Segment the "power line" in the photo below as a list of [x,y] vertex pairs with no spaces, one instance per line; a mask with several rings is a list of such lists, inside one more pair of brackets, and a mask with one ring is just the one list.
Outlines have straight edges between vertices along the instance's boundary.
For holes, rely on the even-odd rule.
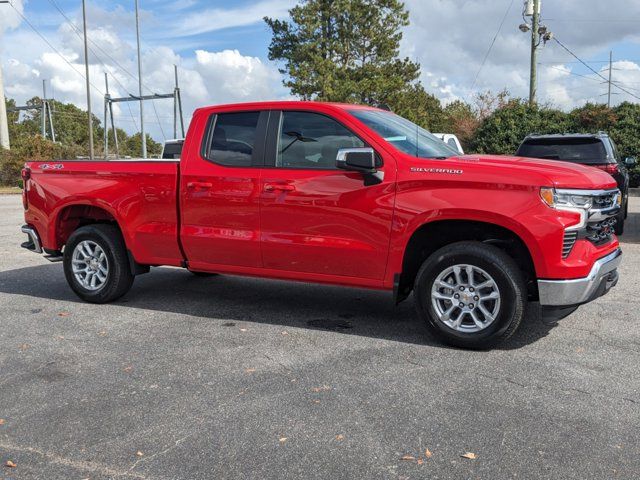
[[[86,80],[85,75],[75,68],[75,67],[57,48],[52,45],[49,41],[17,8],[11,3],[8,3],[14,10],[25,22],[43,41],[81,77]],[[96,91],[102,95],[105,95],[100,89],[91,83],[90,82],[91,87]]]
[[[605,77],[599,72],[594,69],[580,58],[561,42],[556,38],[554,36],[554,40],[565,50],[572,56],[587,68],[603,80],[608,83],[610,80]],[[639,100],[640,100],[640,96],[634,94],[628,90],[620,86],[621,85],[614,84],[618,89]]]
[[494,45],[501,30],[512,7],[515,0],[511,0],[511,1],[507,9],[491,42],[489,47],[475,76],[471,89],[472,92],[474,89],[479,76]]
[[548,66],[545,68],[550,68],[575,76],[581,77],[590,80],[598,82],[600,82],[599,80],[589,76],[576,73],[570,70],[567,70],[559,67],[553,66]]
[[[49,1],[63,17],[72,29],[80,39],[84,39],[79,29],[75,24],[60,7],[55,0],[49,0]],[[125,68],[98,45],[90,39],[87,40],[111,60],[119,68],[135,80],[136,78]],[[96,59],[101,63],[105,70],[109,70],[109,68],[106,64],[94,50],[89,47],[90,50]],[[122,89],[124,92],[129,93],[128,88],[123,85],[116,76],[112,72],[111,76]],[[130,106],[127,103],[128,110],[136,129],[137,129],[137,123]]]

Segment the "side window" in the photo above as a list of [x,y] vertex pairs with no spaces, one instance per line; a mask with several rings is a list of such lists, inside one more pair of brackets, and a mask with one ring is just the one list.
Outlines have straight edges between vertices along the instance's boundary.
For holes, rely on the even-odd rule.
[[616,146],[613,140],[609,140],[610,142],[613,153],[613,155],[614,159],[618,162],[621,162],[621,158],[618,151]]
[[457,151],[458,149],[457,145],[454,139],[453,138],[449,138],[447,142],[447,144],[453,148]]
[[337,153],[339,149],[344,148],[365,147],[364,142],[339,123],[328,117],[320,114],[305,112],[290,112],[284,111],[281,116],[278,134],[278,142],[276,160],[276,167],[307,169],[330,169],[335,167]]
[[209,144],[206,150],[206,157],[213,162],[223,165],[241,167],[252,167],[252,162],[260,112],[219,113],[214,120],[214,126],[209,138]]

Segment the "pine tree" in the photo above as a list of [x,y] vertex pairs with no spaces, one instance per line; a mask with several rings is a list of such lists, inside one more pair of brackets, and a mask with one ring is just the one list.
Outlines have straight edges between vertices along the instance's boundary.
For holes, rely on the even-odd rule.
[[407,58],[400,58],[399,50],[403,27],[408,25],[409,17],[403,3],[397,0],[304,0],[301,4],[291,9],[289,21],[264,18],[273,34],[269,50],[269,59],[284,62],[284,67],[280,70],[285,76],[284,84],[296,95],[308,100],[314,100],[374,104],[391,104],[401,102],[402,92],[414,95],[423,88],[418,81],[420,65]]

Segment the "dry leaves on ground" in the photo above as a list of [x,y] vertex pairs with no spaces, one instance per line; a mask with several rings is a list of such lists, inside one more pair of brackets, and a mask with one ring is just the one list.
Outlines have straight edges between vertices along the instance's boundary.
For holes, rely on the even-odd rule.
[[431,458],[433,454],[432,453],[429,449],[426,449],[425,452],[425,457],[427,458]]
[[249,374],[252,373],[253,373],[257,370],[254,368],[246,368],[245,371],[245,373]]
[[14,468],[18,466],[13,462],[14,461],[9,460],[7,462],[6,460],[5,466],[9,468]]
[[413,461],[417,459],[414,456],[410,455],[403,455],[401,458],[401,460],[406,461]]
[[136,456],[141,457],[145,454],[142,453],[144,452],[138,451],[136,452]]
[[318,393],[323,391],[327,391],[331,390],[331,387],[326,385],[324,385],[320,387],[315,387],[311,389],[313,393]]
[[288,438],[286,437],[280,437],[279,440],[280,443],[284,443],[286,442]]
[[335,438],[340,441],[344,439],[344,435],[340,434],[337,434]]
[[62,311],[64,312],[59,312],[58,315],[60,317],[66,317],[70,316],[70,312]]
[[476,453],[468,452],[460,456],[463,458],[470,459],[476,459],[477,457]]
[[0,425],[3,425],[5,422],[5,420],[1,418],[0,419]]

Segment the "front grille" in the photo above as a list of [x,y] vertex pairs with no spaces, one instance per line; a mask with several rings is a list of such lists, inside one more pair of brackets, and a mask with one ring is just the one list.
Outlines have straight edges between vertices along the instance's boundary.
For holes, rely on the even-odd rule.
[[562,258],[567,258],[573,248],[578,236],[578,231],[572,230],[574,231],[565,231],[564,236],[562,250]]
[[584,222],[579,226],[574,226],[564,232],[562,248],[562,259],[567,258],[571,253],[577,240],[586,240],[597,246],[600,246],[612,241],[615,231],[616,217],[620,211],[620,206],[618,202],[620,193],[617,189],[608,191],[595,191],[592,193],[585,191],[580,194],[590,196],[592,200],[591,207],[586,214],[584,218]]
[[586,229],[587,233],[586,238],[597,246],[607,243],[611,240],[614,233],[614,228],[617,221],[616,217],[610,217],[602,221],[593,223],[588,223]]

